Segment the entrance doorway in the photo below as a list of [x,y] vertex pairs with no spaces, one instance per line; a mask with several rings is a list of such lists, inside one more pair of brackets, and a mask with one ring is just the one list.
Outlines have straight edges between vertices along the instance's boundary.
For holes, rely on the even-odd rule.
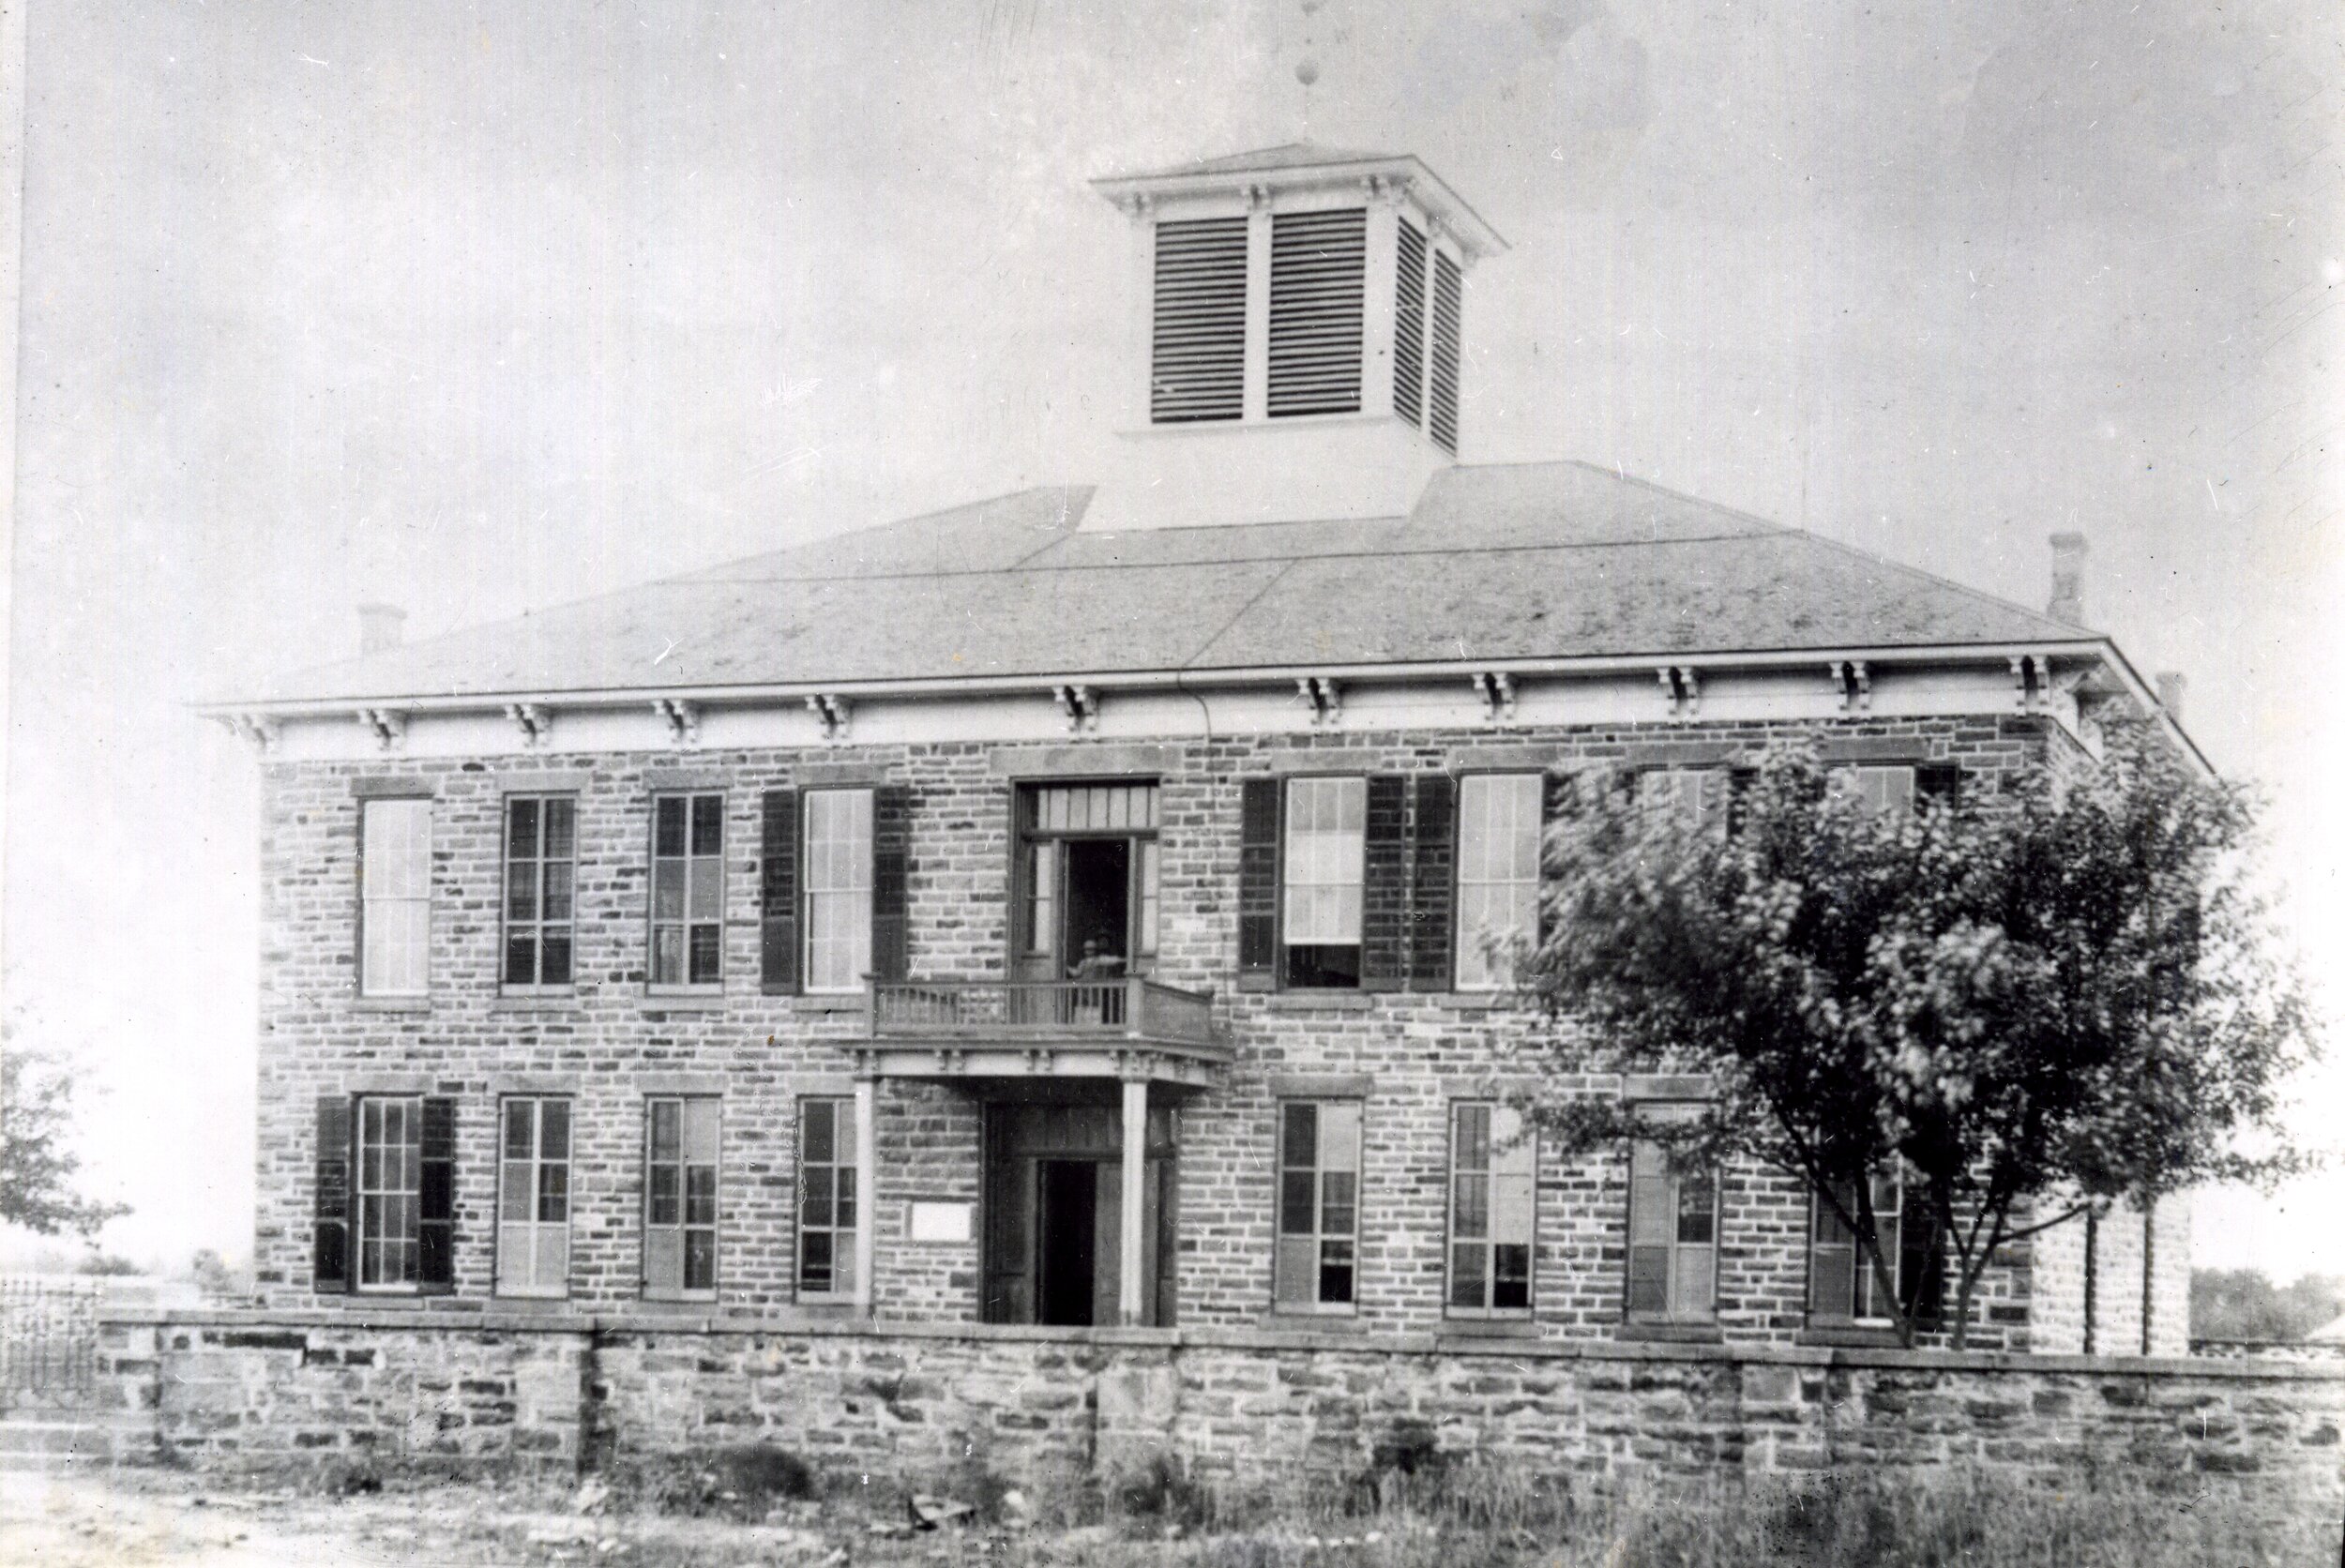
[[1157,835],[1157,788],[1154,783],[1124,782],[1108,784],[1023,786],[1020,789],[1016,816],[1018,835],[1012,957],[1016,977],[1032,982],[1109,981],[1152,970],[1157,943],[1159,852]]
[[[1110,1083],[1096,1090],[1072,1084],[1054,1089],[1047,1103],[989,1103],[985,1126],[984,1318],[990,1322],[1114,1326],[1120,1319],[1124,1192],[1119,1107],[1106,1100],[1118,1087]],[[1142,1323],[1168,1327],[1174,1320],[1175,1112],[1159,1105],[1149,1111],[1142,1195],[1141,1299]]]

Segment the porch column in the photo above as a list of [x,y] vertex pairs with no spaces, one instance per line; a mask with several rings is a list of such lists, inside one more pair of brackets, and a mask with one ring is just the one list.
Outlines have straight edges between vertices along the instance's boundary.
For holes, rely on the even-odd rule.
[[1148,1086],[1144,1078],[1126,1078],[1122,1085],[1123,1107],[1119,1296],[1119,1321],[1126,1326],[1142,1322],[1142,1289],[1145,1157]]
[[875,1080],[865,1075],[855,1079],[855,1167],[858,1214],[854,1237],[854,1276],[853,1304],[861,1315],[870,1315],[873,1295],[874,1244],[876,1215]]

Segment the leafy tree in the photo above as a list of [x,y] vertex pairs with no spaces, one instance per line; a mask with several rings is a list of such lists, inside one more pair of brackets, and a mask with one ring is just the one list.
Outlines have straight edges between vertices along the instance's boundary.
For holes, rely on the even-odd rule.
[[48,1236],[69,1230],[90,1238],[110,1219],[129,1211],[125,1204],[91,1200],[71,1190],[81,1162],[68,1144],[74,1078],[68,1066],[53,1054],[23,1044],[22,1018],[11,1018],[0,1031],[0,1221]]
[[[2209,1180],[2267,1181],[2303,1165],[2273,1122],[2280,1083],[2315,1048],[2301,989],[2248,883],[2253,806],[2237,787],[2198,776],[2142,726],[2111,726],[2103,761],[2028,771],[2001,791],[1909,810],[1866,802],[1799,744],[1772,748],[1753,776],[1646,776],[1638,790],[1581,782],[1566,802],[1548,848],[1544,940],[1517,971],[1549,1019],[1525,1047],[1550,1082],[1533,1110],[1576,1149],[1639,1135],[1661,1142],[1680,1167],[1751,1160],[1793,1174],[1853,1235],[1879,1300],[1893,1301],[1905,1344],[1936,1294],[1927,1273],[1900,1294],[1897,1256],[1876,1229],[1871,1177],[1903,1169],[1907,1225],[1921,1224],[1955,1285],[1953,1345],[1965,1345],[1976,1285],[1999,1247],[2122,1199],[2143,1203]],[[1572,1091],[1588,1072],[1698,1073],[1710,1086],[1702,1115],[1680,1124],[1646,1125],[1619,1098]]]
[[2296,1341],[2345,1314],[2345,1276],[2307,1274],[2286,1288],[2277,1287],[2261,1270],[2196,1270],[2191,1277],[2191,1332],[2194,1338],[2274,1342]]

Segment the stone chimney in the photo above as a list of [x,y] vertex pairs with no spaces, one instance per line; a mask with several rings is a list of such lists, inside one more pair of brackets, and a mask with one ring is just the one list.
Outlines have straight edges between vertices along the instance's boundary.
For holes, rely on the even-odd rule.
[[2083,562],[2088,550],[2085,535],[2075,532],[2061,532],[2050,536],[2052,552],[2051,590],[2047,613],[2052,618],[2080,627],[2084,625],[2082,591]]
[[367,602],[356,606],[359,624],[359,649],[361,656],[376,654],[399,646],[402,640],[402,629],[406,612],[398,606],[380,602]]
[[2155,678],[2159,704],[2166,712],[2169,717],[2177,723],[2181,722],[2186,688],[2186,678],[2183,672],[2172,671],[2157,672]]

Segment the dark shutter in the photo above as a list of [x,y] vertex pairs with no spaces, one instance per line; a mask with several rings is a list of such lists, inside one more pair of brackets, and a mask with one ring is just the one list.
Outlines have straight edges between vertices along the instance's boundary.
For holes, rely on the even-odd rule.
[[1396,991],[1401,989],[1408,971],[1408,935],[1407,859],[1405,837],[1407,779],[1399,776],[1370,776],[1366,784],[1361,989],[1374,991]]
[[423,1292],[446,1292],[453,1289],[453,1197],[456,1147],[454,1099],[444,1097],[427,1097],[422,1100],[419,1160],[417,1283]]
[[779,995],[795,991],[798,986],[797,867],[799,826],[798,795],[794,790],[765,791],[762,804],[761,888],[761,982],[764,992]]
[[321,1293],[345,1293],[351,1287],[349,1246],[351,1187],[351,1100],[341,1095],[320,1096],[316,1108],[316,1165],[312,1289]]
[[1917,802],[1936,806],[1954,807],[1959,801],[1961,770],[1958,764],[1921,764],[1914,769],[1914,792]]
[[908,975],[908,885],[912,793],[908,786],[889,785],[873,790],[872,932],[871,954],[874,976],[881,981],[900,981]]
[[1445,775],[1421,775],[1416,778],[1410,932],[1410,984],[1420,991],[1447,991],[1454,988],[1456,823],[1457,781]]
[[1267,990],[1275,988],[1277,978],[1282,782],[1274,778],[1256,778],[1243,782],[1238,904],[1239,979],[1240,989]]

